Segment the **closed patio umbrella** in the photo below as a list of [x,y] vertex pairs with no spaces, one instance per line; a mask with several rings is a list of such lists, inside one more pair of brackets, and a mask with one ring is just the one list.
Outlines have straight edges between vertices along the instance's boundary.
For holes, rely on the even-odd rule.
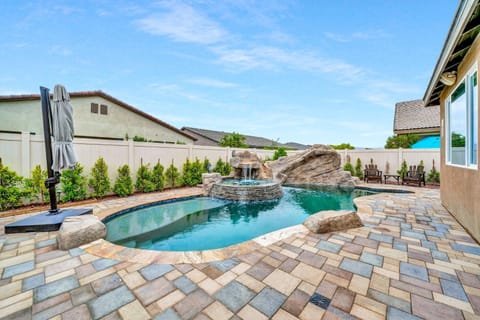
[[54,87],[52,112],[51,117],[52,131],[52,135],[54,139],[53,152],[53,157],[52,170],[58,173],[61,169],[68,168],[73,168],[76,163],[76,156],[73,147],[74,126],[73,121],[73,110],[70,101],[70,97],[65,87],[59,84]]

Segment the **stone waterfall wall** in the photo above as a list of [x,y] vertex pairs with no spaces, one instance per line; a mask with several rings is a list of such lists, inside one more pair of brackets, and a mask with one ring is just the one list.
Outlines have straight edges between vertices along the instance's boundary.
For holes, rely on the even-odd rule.
[[267,162],[267,166],[271,169],[271,179],[278,181],[283,184],[307,184],[334,185],[342,187],[355,187],[355,179],[351,176],[350,172],[343,171],[341,164],[341,156],[333,149],[324,145],[314,145],[313,147],[301,153],[291,156],[283,157],[275,161]]

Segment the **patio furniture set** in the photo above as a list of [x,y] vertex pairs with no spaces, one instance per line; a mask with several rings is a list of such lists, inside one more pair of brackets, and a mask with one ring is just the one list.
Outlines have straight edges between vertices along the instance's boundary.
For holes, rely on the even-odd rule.
[[423,184],[424,187],[426,184],[425,178],[425,174],[423,166],[418,166],[412,165],[406,173],[402,175],[392,174],[383,174],[382,176],[382,171],[377,168],[377,165],[373,164],[366,164],[364,171],[364,182],[374,181],[387,184],[387,180],[393,179],[397,181],[397,184],[414,184],[418,184],[419,188]]

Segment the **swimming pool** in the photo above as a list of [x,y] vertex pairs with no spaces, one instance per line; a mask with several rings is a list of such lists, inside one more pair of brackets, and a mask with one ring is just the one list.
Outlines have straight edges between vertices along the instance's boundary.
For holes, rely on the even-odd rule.
[[104,221],[107,227],[107,240],[127,247],[166,251],[188,251],[205,250],[221,248],[246,241],[270,232],[302,223],[308,216],[321,210],[354,210],[353,198],[365,195],[365,191],[357,190],[343,191],[339,189],[311,187],[304,188],[292,187],[284,187],[284,195],[281,199],[251,202],[242,202],[200,197],[150,206],[122,212]]

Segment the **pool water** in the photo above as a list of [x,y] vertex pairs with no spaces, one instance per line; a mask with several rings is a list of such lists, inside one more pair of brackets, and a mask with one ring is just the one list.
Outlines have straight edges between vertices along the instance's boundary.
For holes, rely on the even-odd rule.
[[349,210],[354,209],[353,198],[365,195],[365,191],[356,190],[344,191],[337,189],[284,187],[284,195],[281,199],[251,202],[241,202],[201,197],[156,205],[126,212],[106,221],[107,231],[107,240],[126,247],[166,251],[191,251],[221,248],[246,241],[270,232],[302,223],[309,215],[322,210]]

